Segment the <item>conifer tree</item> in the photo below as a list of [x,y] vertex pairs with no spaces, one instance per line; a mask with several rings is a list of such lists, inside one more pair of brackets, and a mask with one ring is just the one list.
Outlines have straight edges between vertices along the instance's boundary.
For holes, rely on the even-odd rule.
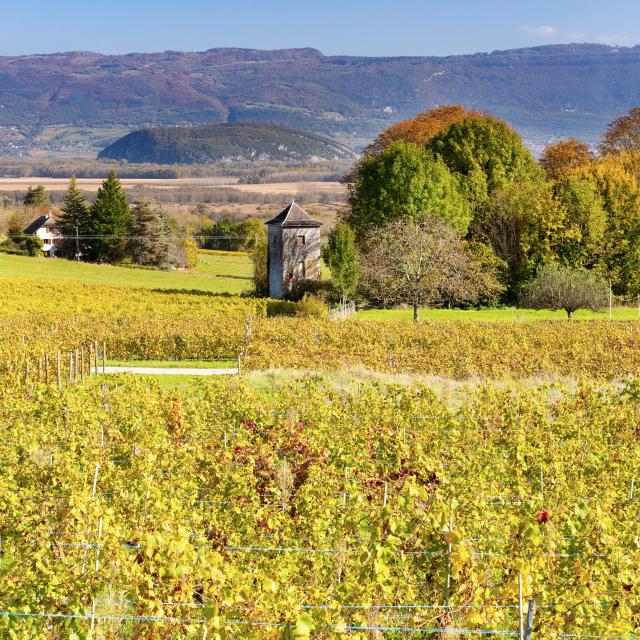
[[51,206],[43,185],[38,185],[34,187],[29,187],[23,199],[23,203],[25,207],[32,207],[38,209],[45,209]]
[[125,257],[126,239],[131,221],[131,213],[127,199],[120,182],[115,171],[112,171],[98,190],[95,202],[91,208],[91,234],[94,238],[91,243],[90,258],[97,261],[120,262]]
[[170,241],[169,237],[170,229],[166,214],[159,208],[155,206],[148,200],[141,200],[136,202],[132,210],[132,220],[130,230],[130,237],[126,246],[126,254],[136,263],[146,265],[160,265],[169,262],[170,246]]
[[75,177],[71,177],[68,189],[64,199],[59,220],[60,229],[64,239],[63,256],[78,259],[87,254],[90,239],[86,237],[91,235],[90,220],[87,204],[77,185]]

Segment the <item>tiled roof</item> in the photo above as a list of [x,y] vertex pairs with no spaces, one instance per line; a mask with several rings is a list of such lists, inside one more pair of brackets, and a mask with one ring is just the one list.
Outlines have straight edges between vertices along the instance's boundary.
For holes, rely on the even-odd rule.
[[308,214],[293,200],[283,211],[274,218],[266,223],[268,225],[277,225],[283,227],[318,227],[322,226],[322,223],[314,219]]

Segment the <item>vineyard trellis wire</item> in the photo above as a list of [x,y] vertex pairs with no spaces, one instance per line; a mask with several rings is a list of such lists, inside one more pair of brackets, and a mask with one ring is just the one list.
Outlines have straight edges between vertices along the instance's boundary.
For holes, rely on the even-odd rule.
[[[123,378],[108,384],[108,404],[97,378],[62,390],[35,384],[25,392],[11,383],[3,411],[5,441],[0,448],[16,478],[3,474],[1,531],[17,531],[16,543],[3,536],[4,559],[16,558],[25,572],[35,557],[55,575],[78,575],[75,607],[90,607],[111,582],[135,585],[140,569],[148,574],[183,563],[195,580],[205,580],[204,566],[224,566],[231,576],[233,593],[248,589],[252,566],[265,579],[289,580],[299,596],[292,611],[275,594],[271,605],[287,626],[298,611],[318,597],[294,576],[306,567],[308,583],[336,595],[335,564],[347,563],[350,572],[367,571],[363,579],[343,574],[344,602],[362,606],[379,591],[361,592],[389,570],[393,584],[406,583],[400,595],[420,594],[423,603],[437,606],[447,577],[444,558],[453,558],[451,613],[472,625],[434,625],[421,613],[408,617],[406,625],[393,624],[391,608],[376,622],[354,608],[345,622],[352,632],[425,633],[398,629],[469,629],[506,631],[506,617],[462,608],[466,604],[508,604],[514,597],[498,586],[485,594],[473,579],[487,568],[505,578],[525,562],[538,569],[540,578],[525,574],[527,596],[538,589],[563,596],[561,610],[576,602],[570,577],[573,569],[598,572],[612,581],[619,566],[633,566],[635,546],[624,561],[622,551],[635,534],[628,486],[638,467],[632,387],[606,396],[594,391],[567,392],[550,407],[547,398],[525,391],[504,392],[484,387],[470,395],[456,413],[446,408],[426,389],[367,384],[355,393],[329,387],[320,380],[299,381],[267,402],[240,382],[194,386],[195,395],[162,391],[143,382]],[[99,547],[92,547],[86,572],[78,573],[84,548],[42,544],[42,532],[97,532],[99,518],[105,518]],[[277,468],[284,458],[299,478],[310,460],[310,474],[298,488],[283,512],[269,494],[278,494]],[[622,621],[605,622],[598,610],[636,607],[635,595],[609,584],[612,607],[581,606],[596,613],[590,630],[625,629]],[[585,495],[597,500],[621,528],[614,535],[573,513]],[[253,547],[342,550],[363,544],[346,562],[337,552],[333,561],[315,560],[306,553],[227,551],[245,542]],[[165,577],[152,598],[137,585],[129,595],[141,596],[138,614],[172,600],[165,596],[194,594],[171,592],[179,578]],[[205,495],[235,500],[236,508],[197,507],[195,501]],[[548,614],[540,607],[546,625],[561,615],[558,631],[575,629],[564,611]],[[18,599],[19,607],[5,607],[6,611],[56,611],[41,604]],[[527,524],[544,505],[553,509],[551,525]],[[266,607],[252,602],[246,622],[267,621]],[[457,523],[451,554],[444,554],[451,510]],[[57,486],[70,502],[63,518],[53,503]],[[333,609],[310,609],[320,629],[334,614]],[[402,551],[439,552],[434,558],[405,558]],[[493,504],[497,498],[524,497],[521,505]],[[605,464],[611,497],[599,487]],[[18,542],[32,537],[38,544],[22,551]],[[202,595],[205,602],[216,604],[216,589]],[[586,459],[584,478],[572,463]],[[322,538],[336,546],[306,546]],[[99,549],[99,571],[94,570],[93,551]],[[487,508],[489,521],[473,522]],[[475,557],[486,550],[505,555]],[[27,572],[15,576],[28,587]],[[474,468],[473,485],[463,476]],[[598,466],[590,461],[594,455],[603,456]],[[126,496],[144,498],[144,502],[123,500]],[[341,503],[345,493],[359,498]],[[109,570],[121,566],[121,579]],[[26,428],[33,438],[19,440]],[[210,540],[189,539],[196,532]],[[49,448],[58,447],[52,464]],[[254,593],[271,593],[253,585]],[[57,601],[57,611],[70,611]],[[358,530],[364,518],[369,529]]]

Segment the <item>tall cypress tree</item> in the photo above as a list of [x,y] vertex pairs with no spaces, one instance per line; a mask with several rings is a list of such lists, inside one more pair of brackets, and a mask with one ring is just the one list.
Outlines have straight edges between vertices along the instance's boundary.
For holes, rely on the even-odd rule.
[[64,237],[63,256],[78,259],[88,253],[90,240],[86,237],[91,235],[90,221],[87,204],[77,185],[75,177],[71,177],[68,189],[64,199],[59,220],[61,232]]
[[128,201],[115,171],[112,171],[98,190],[95,202],[91,208],[91,235],[95,237],[91,244],[90,258],[97,261],[118,262],[125,258],[126,238],[131,220],[131,214]]

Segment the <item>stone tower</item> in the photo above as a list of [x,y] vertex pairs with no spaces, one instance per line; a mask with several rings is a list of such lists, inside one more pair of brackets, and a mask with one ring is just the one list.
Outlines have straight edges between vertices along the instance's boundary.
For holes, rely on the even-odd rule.
[[321,223],[313,219],[293,201],[279,215],[266,223],[268,228],[268,264],[269,294],[271,298],[283,298],[297,284],[305,280],[320,280],[320,231]]

